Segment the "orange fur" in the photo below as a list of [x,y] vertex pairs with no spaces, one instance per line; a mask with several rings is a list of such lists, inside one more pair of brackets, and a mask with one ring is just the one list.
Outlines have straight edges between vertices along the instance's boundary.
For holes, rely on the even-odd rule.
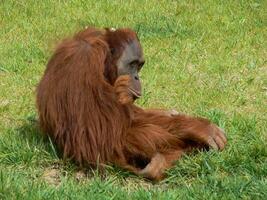
[[57,48],[49,62],[37,89],[37,105],[40,123],[42,130],[51,137],[53,141],[62,153],[64,158],[70,158],[83,166],[95,166],[99,164],[114,164],[138,174],[154,180],[158,180],[164,177],[164,171],[171,166],[183,153],[195,148],[210,146],[214,148],[222,149],[226,143],[226,139],[221,129],[204,119],[191,117],[161,110],[144,110],[133,105],[133,100],[128,91],[130,82],[127,76],[117,77],[116,62],[120,57],[126,44],[137,38],[136,33],[129,29],[120,29],[114,32],[92,28],[88,28],[69,39],[64,40]]

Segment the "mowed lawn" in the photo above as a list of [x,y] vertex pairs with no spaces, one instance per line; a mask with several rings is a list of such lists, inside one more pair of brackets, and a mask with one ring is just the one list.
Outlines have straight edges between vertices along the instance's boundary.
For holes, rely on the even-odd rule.
[[[0,0],[0,199],[123,199],[263,199],[267,199],[267,1],[263,0],[226,0],[189,1],[185,0],[174,1],[142,0],[131,1],[86,0],[44,0],[40,1],[30,0]],[[181,112],[208,118],[225,129],[228,139],[228,144],[223,152],[209,151],[185,156],[169,171],[166,179],[159,183],[152,183],[120,169],[110,166],[103,176],[96,171],[86,170],[82,171],[70,162],[64,162],[58,155],[50,141],[42,136],[38,128],[35,104],[35,88],[43,73],[47,62],[53,51],[54,46],[63,38],[85,27],[85,26],[108,27],[129,27],[137,31],[144,49],[146,63],[141,74],[144,95],[137,103],[144,107],[173,108]]]

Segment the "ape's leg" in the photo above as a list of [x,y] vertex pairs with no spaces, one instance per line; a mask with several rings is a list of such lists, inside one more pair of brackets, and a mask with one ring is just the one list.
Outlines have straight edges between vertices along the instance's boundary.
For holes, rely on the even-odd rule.
[[152,180],[160,180],[164,175],[164,171],[172,166],[175,161],[179,159],[183,151],[185,144],[176,136],[168,132],[164,129],[156,125],[143,123],[142,121],[134,121],[131,128],[127,131],[126,136],[126,140],[124,146],[124,155],[126,162],[122,163],[121,167],[125,168],[139,175],[143,176]]
[[[138,149],[140,146],[144,150],[149,146],[150,140],[146,142],[145,138],[150,139],[153,144],[159,144],[155,141],[161,141],[165,134],[168,139],[169,137],[171,142],[167,144],[165,150],[161,144],[156,148],[148,148],[154,150],[150,153],[146,152],[144,156],[149,155],[150,162],[141,170],[137,170],[137,174],[153,180],[159,180],[163,178],[165,170],[171,167],[181,156],[185,152],[190,151],[194,148],[201,148],[207,146],[217,149],[223,149],[226,143],[226,139],[222,130],[214,124],[205,119],[186,116],[172,111],[156,110],[147,110],[145,111],[137,107],[133,108],[135,115],[135,121],[150,127],[148,131],[142,133],[142,130],[146,130],[144,126],[137,126],[129,132],[128,138],[129,140],[127,144],[131,144],[131,141],[136,141],[137,143],[128,147],[137,148],[134,152],[139,152],[141,155],[142,149]],[[168,145],[173,144],[172,141],[176,141],[176,145]],[[175,136],[175,140],[169,135]],[[149,136],[145,134],[149,132]]]
[[158,153],[152,158],[150,163],[143,169],[139,172],[139,174],[146,178],[153,180],[160,180],[164,178],[165,172],[168,169],[173,165],[175,164],[175,160],[176,161],[180,158],[183,153],[183,150],[169,150],[168,152],[162,153]]
[[189,149],[192,147],[201,147],[208,146],[219,150],[223,149],[227,141],[223,130],[216,125],[203,118],[192,117],[180,114],[170,115],[165,113],[166,111],[162,112],[159,110],[147,110],[149,111],[139,109],[139,110],[135,109],[135,119],[142,120],[148,123],[154,124],[159,126],[171,133],[175,135],[189,145]]
[[[134,173],[143,176],[152,180],[160,180],[164,175],[164,171],[170,167],[181,155],[185,146],[184,142],[180,140],[177,136],[171,134],[165,129],[161,127],[154,124],[148,123],[142,120],[133,119],[131,126],[127,131],[124,138],[123,143],[123,152],[118,152],[116,158],[114,159],[115,163],[123,168],[133,172]],[[118,98],[118,102],[123,105],[127,105],[133,115],[133,117],[135,112],[143,112],[142,109],[137,107],[132,104],[133,100],[132,96],[129,92],[129,76],[120,76],[116,81],[114,85],[115,91]],[[171,116],[178,113],[172,113],[166,112],[165,116]],[[155,114],[164,112],[162,111],[155,111]]]

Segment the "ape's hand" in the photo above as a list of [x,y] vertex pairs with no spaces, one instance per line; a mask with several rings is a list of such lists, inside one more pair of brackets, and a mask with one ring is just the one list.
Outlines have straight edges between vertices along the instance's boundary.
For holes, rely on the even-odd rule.
[[134,97],[130,89],[131,87],[131,77],[128,75],[121,75],[123,76],[119,76],[115,82],[114,86],[117,97],[119,102],[124,105],[126,104],[130,104],[134,102]]

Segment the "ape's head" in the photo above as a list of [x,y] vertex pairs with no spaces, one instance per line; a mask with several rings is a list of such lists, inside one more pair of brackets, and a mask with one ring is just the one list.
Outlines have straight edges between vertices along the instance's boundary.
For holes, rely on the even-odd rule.
[[129,75],[131,78],[131,84],[130,91],[136,99],[141,96],[141,82],[139,76],[139,72],[144,64],[145,62],[141,45],[138,38],[136,34],[133,30],[129,29],[106,29],[105,36],[106,42],[108,43],[110,51],[110,55],[108,60],[106,64],[105,73],[105,77],[109,80],[112,85],[118,77],[122,75]]

